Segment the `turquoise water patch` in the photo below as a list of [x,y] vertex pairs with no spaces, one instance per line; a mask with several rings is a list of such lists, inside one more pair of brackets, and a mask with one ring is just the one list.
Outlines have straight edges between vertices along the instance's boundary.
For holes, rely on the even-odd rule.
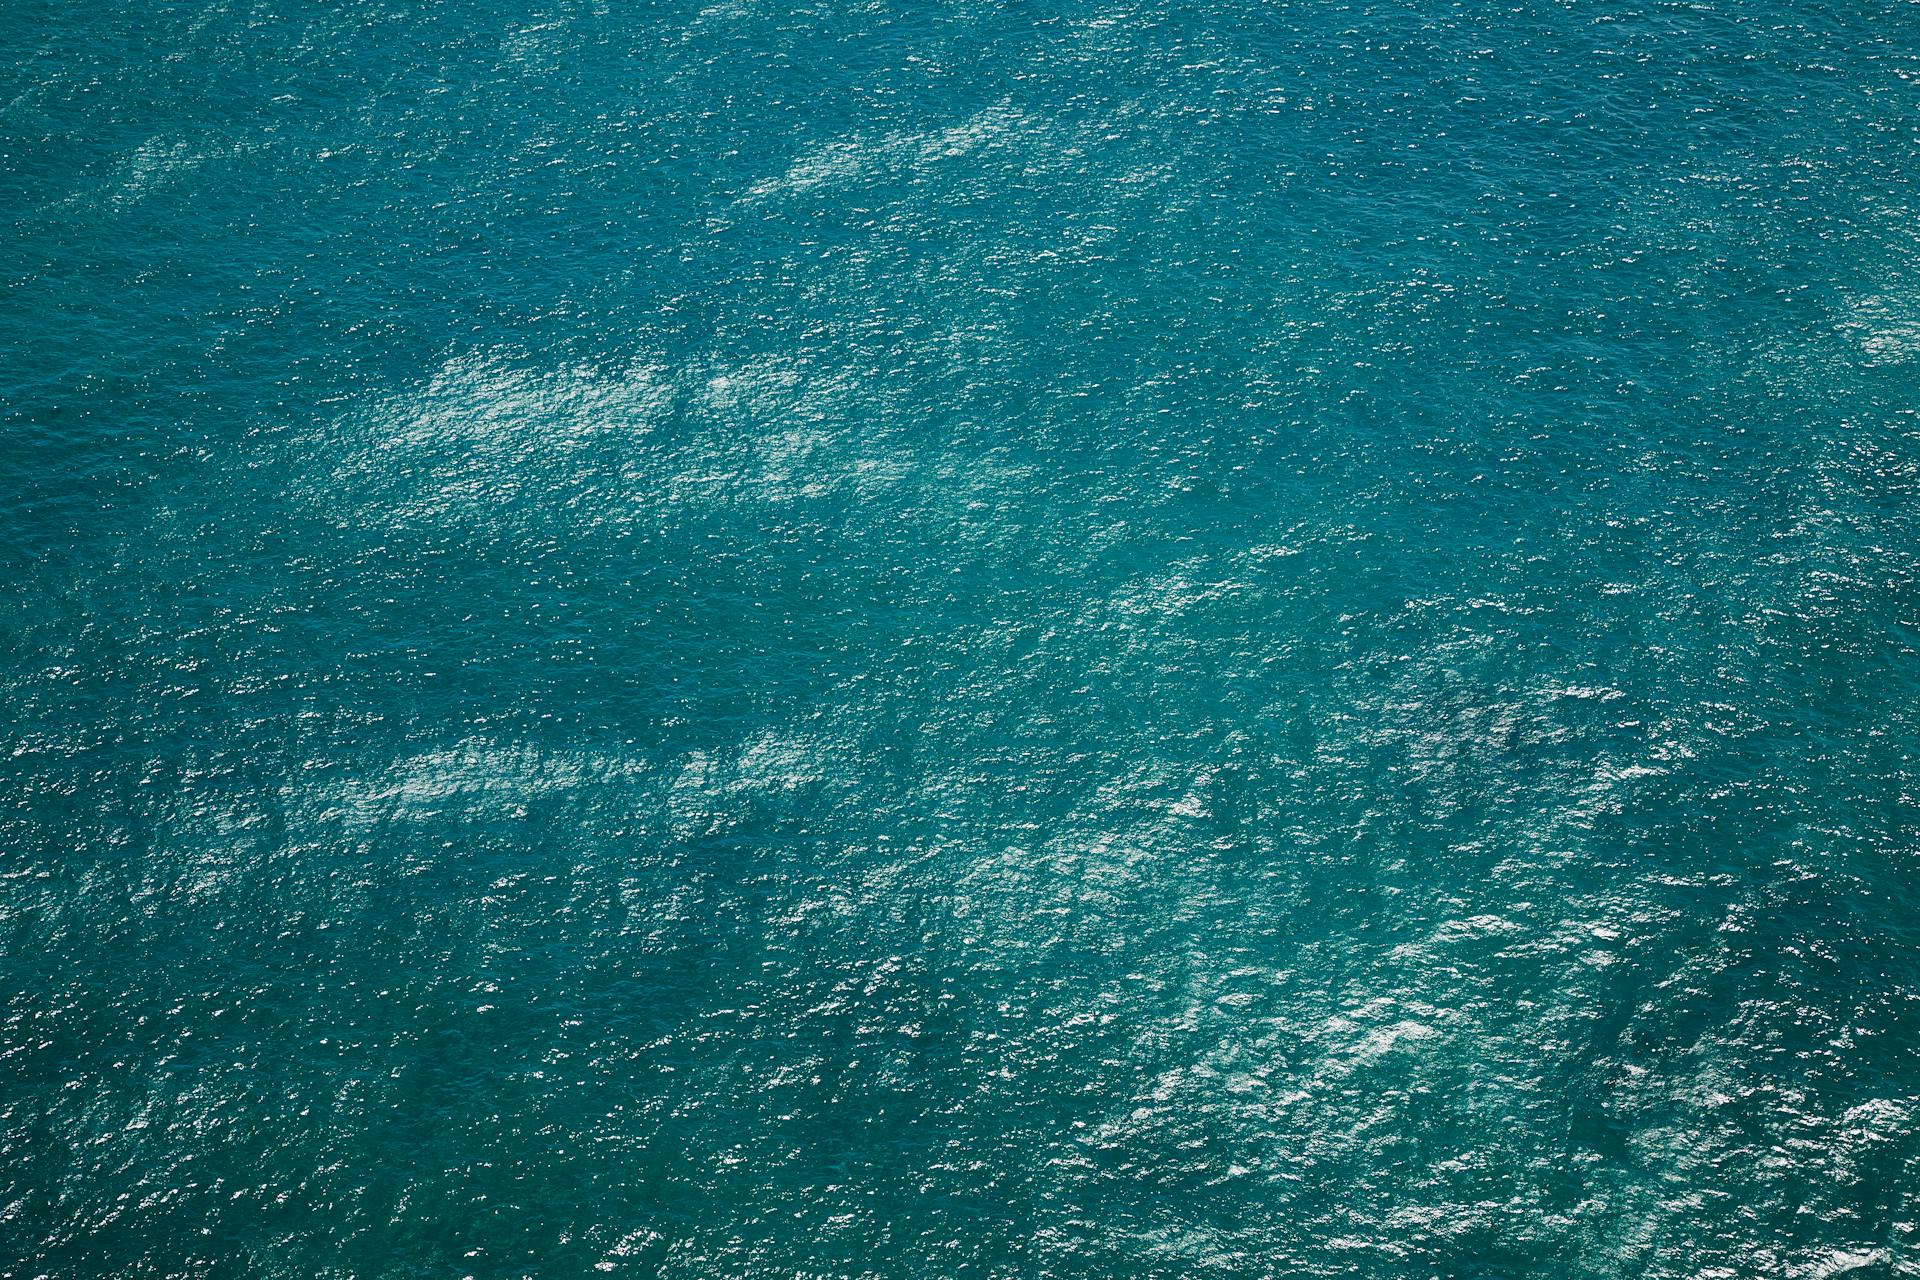
[[1916,927],[1920,408],[1920,32],[1909,4],[1247,5],[964,5],[16,6],[0,18],[4,641],[0,670],[0,1276],[1869,1277],[1920,1271],[1920,934]]

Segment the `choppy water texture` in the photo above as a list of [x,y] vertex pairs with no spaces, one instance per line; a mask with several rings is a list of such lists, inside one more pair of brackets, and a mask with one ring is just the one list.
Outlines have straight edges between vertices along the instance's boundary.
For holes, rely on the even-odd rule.
[[1886,1277],[1920,1275],[1920,8],[1912,3],[959,3],[12,3],[0,13],[0,394],[0,1277],[422,1277]]

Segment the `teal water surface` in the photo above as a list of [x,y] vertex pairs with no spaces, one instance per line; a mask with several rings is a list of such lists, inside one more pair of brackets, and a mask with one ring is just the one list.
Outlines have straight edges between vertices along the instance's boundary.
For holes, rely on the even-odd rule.
[[1920,7],[1902,0],[784,3],[9,0],[0,37],[0,1277],[1286,1278],[1920,1276]]

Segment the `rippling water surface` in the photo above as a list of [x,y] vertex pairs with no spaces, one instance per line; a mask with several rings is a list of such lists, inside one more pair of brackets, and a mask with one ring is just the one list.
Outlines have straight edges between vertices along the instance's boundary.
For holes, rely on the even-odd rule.
[[0,27],[0,1277],[550,1277],[1803,1277],[1920,1275],[1920,8],[1911,2],[1041,3],[64,3],[12,0]]

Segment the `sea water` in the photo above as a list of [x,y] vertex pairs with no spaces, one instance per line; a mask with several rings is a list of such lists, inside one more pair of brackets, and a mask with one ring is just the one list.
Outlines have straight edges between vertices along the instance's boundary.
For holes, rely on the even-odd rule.
[[0,1276],[21,1277],[1285,1278],[1918,1276],[1920,1244],[1920,9],[1905,0],[834,2],[9,2],[0,36]]

